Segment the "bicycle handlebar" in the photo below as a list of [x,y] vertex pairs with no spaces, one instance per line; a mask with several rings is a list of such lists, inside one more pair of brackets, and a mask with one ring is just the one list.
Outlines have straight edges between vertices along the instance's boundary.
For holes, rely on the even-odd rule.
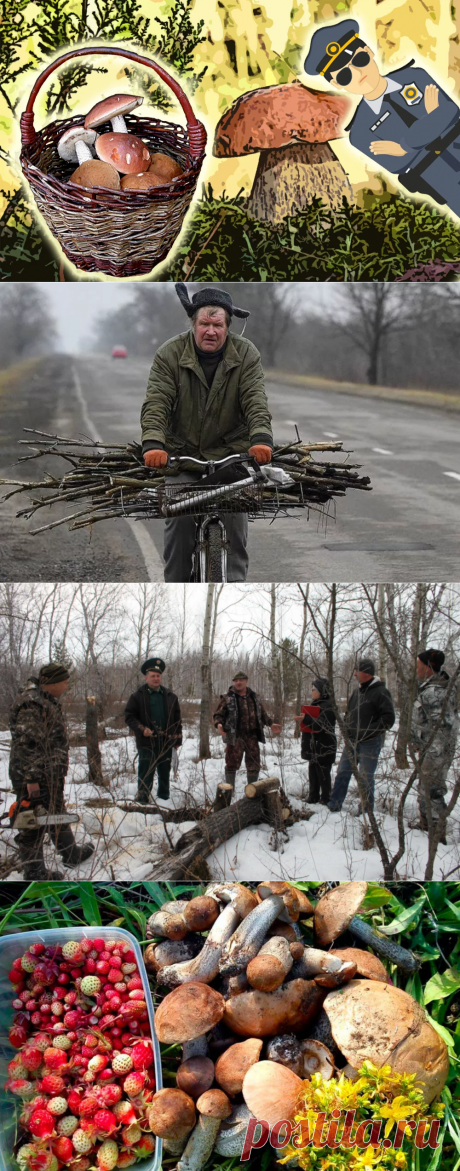
[[248,461],[253,462],[253,457],[246,452],[239,454],[233,454],[218,460],[216,459],[200,460],[195,457],[187,456],[172,456],[168,455],[168,462],[167,466],[171,467],[177,464],[187,463],[188,464],[192,463],[201,468],[209,468],[210,464],[216,467],[220,467],[224,465],[244,461]]

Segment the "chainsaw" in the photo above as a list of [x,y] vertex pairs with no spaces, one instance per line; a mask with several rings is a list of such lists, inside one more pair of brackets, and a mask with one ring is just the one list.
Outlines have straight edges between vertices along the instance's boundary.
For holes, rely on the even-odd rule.
[[0,823],[9,818],[11,827],[19,831],[32,831],[42,828],[67,826],[79,823],[80,817],[76,814],[67,812],[57,813],[46,809],[41,803],[40,797],[36,798],[24,798],[20,802],[15,801],[6,815],[0,819]]

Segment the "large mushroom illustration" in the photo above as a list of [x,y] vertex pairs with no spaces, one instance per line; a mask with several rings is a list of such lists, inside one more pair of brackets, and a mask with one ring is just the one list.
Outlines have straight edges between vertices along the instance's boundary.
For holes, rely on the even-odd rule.
[[317,197],[332,208],[341,208],[344,196],[350,204],[354,201],[352,189],[345,171],[330,145],[330,141],[341,136],[341,124],[349,109],[346,99],[307,87],[296,80],[289,84],[259,88],[244,94],[234,102],[221,118],[216,128],[214,155],[220,158],[238,157],[260,152],[260,158],[248,205],[249,212],[256,218],[276,223],[306,207]]

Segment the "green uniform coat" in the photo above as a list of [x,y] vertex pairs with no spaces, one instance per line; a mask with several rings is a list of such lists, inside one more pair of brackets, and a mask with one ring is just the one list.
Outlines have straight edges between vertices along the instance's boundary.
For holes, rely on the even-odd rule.
[[153,445],[157,442],[173,455],[188,455],[204,459],[218,459],[247,450],[255,442],[272,442],[271,417],[268,408],[262,366],[258,350],[248,339],[229,333],[223,357],[209,389],[195,349],[192,330],[169,340],[157,350],[150,372],[145,400],[141,412],[142,440]]

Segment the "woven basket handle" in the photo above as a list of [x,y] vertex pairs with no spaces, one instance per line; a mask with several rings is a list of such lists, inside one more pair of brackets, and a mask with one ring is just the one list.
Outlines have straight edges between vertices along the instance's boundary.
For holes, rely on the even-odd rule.
[[195,159],[199,158],[205,147],[207,137],[205,127],[196,117],[189,101],[178,82],[161,66],[149,58],[140,55],[132,51],[113,46],[103,47],[80,48],[68,52],[53,61],[38,77],[31,91],[26,109],[20,119],[21,136],[23,146],[31,145],[35,140],[36,135],[34,125],[34,102],[42,86],[51,73],[64,63],[74,58],[90,54],[123,56],[154,71],[169,87],[178,99],[186,117],[191,156]]

